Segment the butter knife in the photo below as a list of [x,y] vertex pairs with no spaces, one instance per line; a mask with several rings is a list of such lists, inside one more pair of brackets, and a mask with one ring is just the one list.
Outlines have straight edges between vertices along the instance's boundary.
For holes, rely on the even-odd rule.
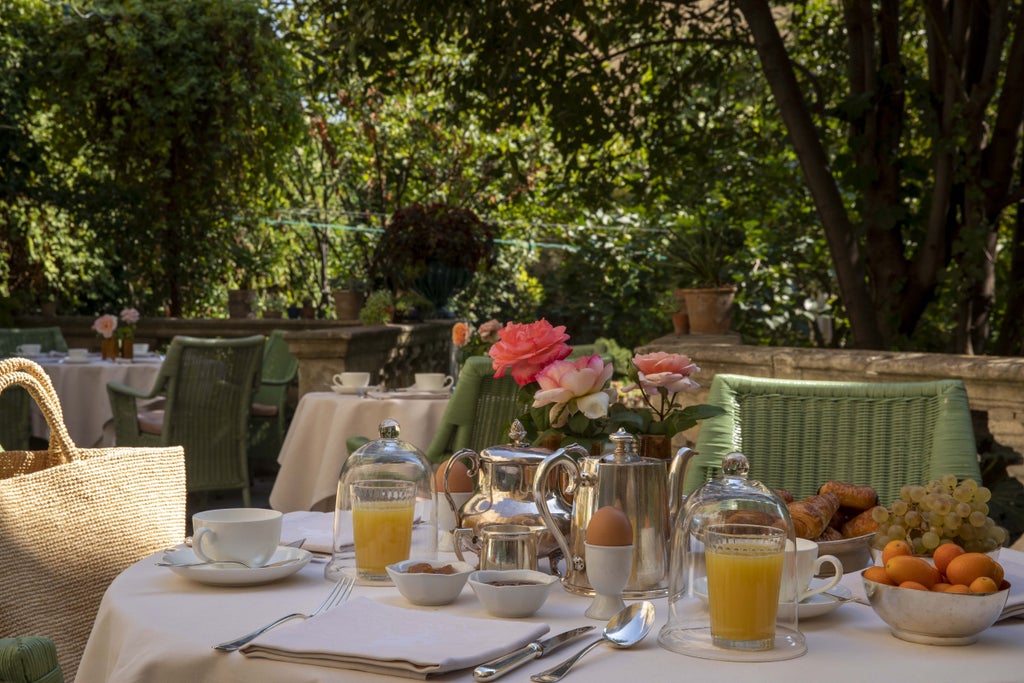
[[556,651],[575,638],[594,629],[594,626],[584,626],[544,639],[530,643],[523,647],[490,661],[475,668],[473,673],[475,681],[492,681],[533,659],[541,658]]

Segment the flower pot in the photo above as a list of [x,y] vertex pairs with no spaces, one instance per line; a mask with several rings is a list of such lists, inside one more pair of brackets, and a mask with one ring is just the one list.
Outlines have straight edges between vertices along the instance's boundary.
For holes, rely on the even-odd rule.
[[645,457],[666,460],[670,460],[672,456],[672,438],[666,435],[656,434],[639,434],[637,442],[637,452],[641,457]]
[[333,290],[337,320],[354,320],[358,319],[363,302],[359,292],[355,290],[340,290]]
[[686,300],[687,312],[689,316],[690,334],[701,334],[710,335],[725,334],[729,332],[731,326],[733,301],[736,290],[734,286],[712,288],[690,289],[686,291]]
[[253,312],[252,307],[256,300],[256,291],[249,289],[228,290],[228,301],[229,317],[233,319],[242,318],[249,318],[253,317]]

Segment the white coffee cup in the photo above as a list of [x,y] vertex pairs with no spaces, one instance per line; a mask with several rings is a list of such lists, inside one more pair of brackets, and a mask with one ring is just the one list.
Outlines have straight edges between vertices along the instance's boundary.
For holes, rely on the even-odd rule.
[[415,384],[415,388],[430,391],[438,391],[452,386],[454,379],[450,376],[440,373],[414,373]]
[[83,360],[88,358],[88,349],[84,348],[70,348],[68,351],[68,358],[76,360]]
[[[827,591],[839,583],[843,575],[843,567],[841,561],[833,555],[818,556],[818,545],[813,541],[797,537],[795,551],[791,543],[787,540],[780,596],[780,602],[802,601],[814,595]],[[824,564],[831,564],[836,573],[827,579],[825,583],[811,587],[811,581]],[[792,567],[795,560],[795,575]]]
[[209,562],[228,560],[242,562],[252,567],[259,567],[267,563],[276,551],[281,540],[282,512],[259,508],[232,508],[203,511],[193,515],[193,551],[199,559]]
[[132,343],[133,356],[144,356],[148,354],[149,350],[149,343]]
[[41,344],[24,344],[17,346],[16,353],[23,356],[36,356],[40,355],[42,349]]
[[350,388],[363,388],[369,386],[370,376],[370,372],[343,372],[333,375],[333,382],[336,386],[340,386]]

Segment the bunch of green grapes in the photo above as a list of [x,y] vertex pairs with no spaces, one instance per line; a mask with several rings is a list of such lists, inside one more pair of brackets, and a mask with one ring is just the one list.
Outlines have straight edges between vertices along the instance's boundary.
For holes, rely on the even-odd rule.
[[902,539],[912,544],[915,554],[931,556],[933,550],[943,543],[954,542],[968,552],[988,552],[1003,545],[1007,538],[1007,531],[988,517],[988,502],[991,498],[990,490],[971,479],[959,481],[955,475],[948,474],[925,485],[906,485],[901,487],[899,497],[889,507],[877,506],[871,511],[872,518],[880,525],[873,542],[876,547],[882,548],[891,540]]

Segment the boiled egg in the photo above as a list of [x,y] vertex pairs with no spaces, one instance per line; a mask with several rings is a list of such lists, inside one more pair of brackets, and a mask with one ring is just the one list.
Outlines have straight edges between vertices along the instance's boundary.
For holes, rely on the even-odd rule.
[[603,506],[593,513],[587,527],[586,534],[586,542],[591,545],[610,546],[624,546],[633,544],[633,532],[629,519],[622,510],[614,506]]

